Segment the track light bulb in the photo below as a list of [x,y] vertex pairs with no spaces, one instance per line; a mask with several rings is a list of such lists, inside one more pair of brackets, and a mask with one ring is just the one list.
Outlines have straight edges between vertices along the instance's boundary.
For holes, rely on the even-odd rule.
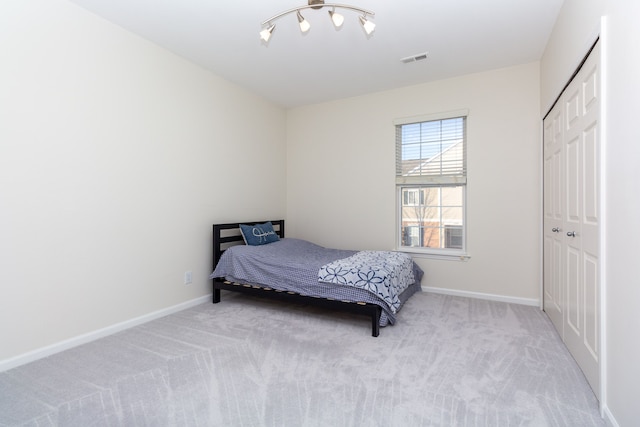
[[271,24],[270,26],[264,29],[260,32],[260,37],[264,42],[268,42],[275,28],[275,24]]
[[309,30],[311,26],[309,22],[303,17],[299,11],[297,11],[297,17],[299,22],[300,30],[304,33],[305,33]]
[[365,16],[360,16],[359,19],[362,26],[367,35],[371,35],[371,33],[373,33],[375,29],[375,23],[372,22],[366,19]]
[[333,23],[336,28],[340,28],[343,25],[344,19],[343,15],[340,14],[335,12],[335,7],[334,9],[328,12]]

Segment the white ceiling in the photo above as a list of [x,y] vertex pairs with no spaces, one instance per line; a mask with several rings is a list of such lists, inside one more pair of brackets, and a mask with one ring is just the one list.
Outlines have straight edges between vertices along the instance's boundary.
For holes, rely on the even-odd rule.
[[[77,4],[187,59],[284,107],[292,107],[322,102],[539,60],[564,0],[345,0],[337,3],[355,6],[375,12],[376,32],[368,38],[358,22],[358,13],[340,9],[346,19],[340,31],[335,30],[329,19],[327,9],[302,11],[313,27],[304,36],[299,30],[295,14],[289,14],[276,21],[277,28],[268,44],[261,42],[258,35],[263,21],[285,10],[308,4],[304,0],[228,0],[71,0]],[[428,51],[428,60],[404,64],[399,59]]]

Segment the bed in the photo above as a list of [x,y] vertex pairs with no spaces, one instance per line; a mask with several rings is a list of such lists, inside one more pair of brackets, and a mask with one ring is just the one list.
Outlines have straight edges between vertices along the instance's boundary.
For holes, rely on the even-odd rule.
[[225,290],[337,309],[366,316],[371,320],[372,336],[379,337],[380,327],[395,323],[397,313],[408,299],[419,290],[423,272],[407,255],[397,252],[341,250],[325,248],[302,239],[285,238],[285,220],[213,224],[213,271],[209,277],[213,282],[213,304],[221,302],[221,290]]

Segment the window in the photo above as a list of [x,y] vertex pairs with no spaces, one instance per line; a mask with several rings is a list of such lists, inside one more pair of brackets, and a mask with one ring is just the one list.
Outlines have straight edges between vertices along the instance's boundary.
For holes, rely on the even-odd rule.
[[461,249],[463,248],[462,244],[463,240],[462,231],[463,231],[462,226],[445,225],[445,248],[450,248]]
[[466,237],[465,229],[466,169],[466,111],[448,114],[444,116],[430,116],[396,121],[396,186],[398,194],[398,247],[402,249],[433,254],[458,256],[464,254]]
[[406,189],[403,193],[403,204],[409,206],[418,206],[424,204],[424,193],[417,189]]

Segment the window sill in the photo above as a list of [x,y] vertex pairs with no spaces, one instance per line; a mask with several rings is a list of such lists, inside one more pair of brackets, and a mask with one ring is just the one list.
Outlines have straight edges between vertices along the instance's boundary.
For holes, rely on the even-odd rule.
[[413,258],[431,259],[453,261],[459,261],[466,262],[471,258],[468,254],[464,253],[436,253],[426,252],[419,250],[413,250],[405,248],[397,248],[396,251],[405,253],[410,254]]

